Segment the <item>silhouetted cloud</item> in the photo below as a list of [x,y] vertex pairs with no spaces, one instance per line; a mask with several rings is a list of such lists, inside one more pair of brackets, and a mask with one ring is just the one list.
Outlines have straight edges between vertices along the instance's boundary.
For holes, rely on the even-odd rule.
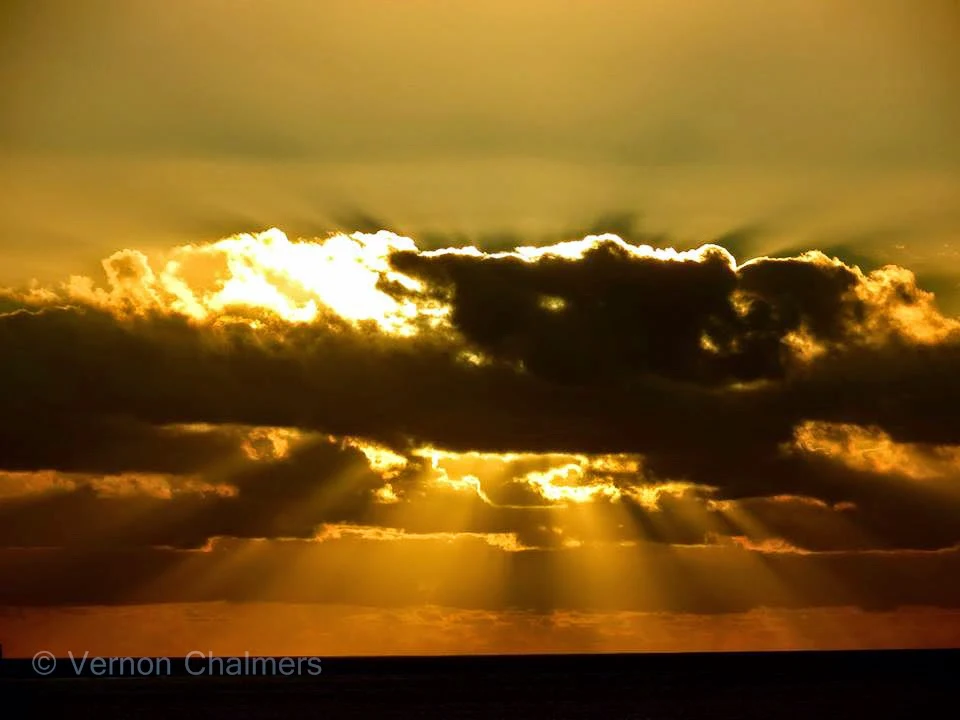
[[276,231],[176,249],[162,267],[131,250],[105,260],[107,288],[78,277],[58,288],[7,291],[0,329],[3,412],[0,416],[0,471],[16,474],[19,489],[0,498],[0,545],[71,548],[141,547],[202,548],[217,537],[319,539],[320,527],[346,524],[407,542],[412,538],[476,537],[497,552],[554,552],[631,546],[734,546],[763,556],[943,549],[960,543],[959,433],[958,320],[943,316],[907,270],[892,266],[865,273],[815,251],[791,258],[759,258],[740,264],[719,245],[681,252],[634,245],[612,236],[497,253],[468,248],[419,251],[413,241],[384,232],[292,243]]

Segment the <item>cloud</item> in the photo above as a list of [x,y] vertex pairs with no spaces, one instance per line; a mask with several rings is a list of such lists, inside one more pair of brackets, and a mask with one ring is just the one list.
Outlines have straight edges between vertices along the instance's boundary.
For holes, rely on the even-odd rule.
[[553,551],[503,549],[478,537],[385,540],[356,533],[335,540],[268,542],[240,540],[218,542],[206,551],[180,551],[162,548],[0,549],[0,605],[132,605],[148,602],[238,602],[339,603],[398,608],[428,604],[470,609],[521,610],[542,613],[558,610],[608,612],[618,611],[718,613],[741,612],[756,608],[804,608],[854,606],[876,611],[912,606],[960,608],[958,551],[861,553],[818,553],[760,552],[730,544],[708,548],[655,546],[639,551],[634,547],[579,547]]
[[794,448],[797,452],[820,455],[853,469],[880,475],[895,475],[922,481],[944,481],[944,490],[960,490],[954,483],[960,478],[960,447],[898,443],[893,442],[888,434],[877,428],[865,428],[854,425],[809,423],[796,426]]
[[[128,249],[105,260],[106,286],[77,277],[60,286],[7,290],[0,320],[2,407],[0,418],[0,470],[22,473],[53,471],[65,474],[68,491],[26,493],[0,502],[3,544],[203,547],[212,537],[314,538],[320,525],[346,523],[418,534],[455,533],[516,537],[520,547],[543,548],[642,542],[694,545],[736,536],[752,546],[824,551],[950,547],[960,540],[954,457],[960,445],[956,364],[960,356],[958,320],[940,314],[933,299],[904,268],[888,267],[866,274],[818,252],[740,262],[716,244],[685,251],[634,245],[611,235],[496,252],[470,247],[420,251],[413,240],[384,232],[292,241],[276,229],[173,250],[159,259]],[[233,487],[233,493],[159,493],[118,477],[196,477],[204,487]],[[885,448],[869,462],[855,453],[875,439]],[[95,483],[68,478],[99,473],[108,478]]]
[[0,544],[10,546],[104,547],[113,545],[200,548],[216,535],[243,538],[314,538],[317,526],[325,521],[357,520],[366,503],[375,502],[372,493],[383,485],[383,479],[372,470],[360,450],[322,439],[308,442],[289,455],[269,462],[251,461],[233,466],[214,467],[205,473],[206,481],[184,477],[158,478],[143,474],[82,478],[67,476],[67,490],[55,487],[45,492],[32,492],[9,498],[0,504]]
[[244,437],[229,426],[199,427],[154,425],[130,415],[85,412],[83,407],[29,407],[27,398],[19,405],[14,389],[10,387],[3,419],[0,423],[0,457],[5,470],[53,469],[72,472],[96,472],[112,474],[135,470],[163,473],[188,473],[212,464],[233,462],[242,458]]

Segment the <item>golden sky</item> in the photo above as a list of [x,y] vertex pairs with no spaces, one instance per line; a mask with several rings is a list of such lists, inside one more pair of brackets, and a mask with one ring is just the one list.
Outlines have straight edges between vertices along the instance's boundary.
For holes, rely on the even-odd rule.
[[0,633],[8,655],[47,649],[155,655],[193,650],[314,654],[744,649],[950,645],[960,638],[960,128],[960,15],[954,2],[564,1],[208,0],[9,3],[0,42]]

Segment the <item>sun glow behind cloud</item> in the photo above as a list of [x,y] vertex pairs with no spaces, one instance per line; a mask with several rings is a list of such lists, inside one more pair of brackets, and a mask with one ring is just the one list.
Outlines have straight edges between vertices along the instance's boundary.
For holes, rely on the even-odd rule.
[[[866,274],[814,250],[791,260],[758,257],[739,264],[729,251],[713,243],[686,251],[632,244],[613,234],[594,235],[544,246],[523,246],[504,252],[485,252],[473,246],[420,250],[413,239],[384,230],[374,233],[335,233],[325,238],[290,240],[281,230],[274,228],[260,232],[238,234],[212,243],[181,245],[154,259],[134,249],[120,250],[103,261],[106,288],[86,276],[73,276],[58,289],[36,285],[24,292],[9,289],[7,293],[36,305],[81,303],[122,316],[142,316],[152,313],[179,315],[197,323],[221,325],[239,321],[256,329],[273,320],[296,325],[321,323],[333,329],[338,323],[371,328],[385,335],[408,337],[427,331],[437,338],[456,336],[451,316],[456,298],[395,267],[394,258],[406,255],[425,262],[459,258],[492,263],[517,262],[527,265],[550,262],[579,262],[601,249],[633,261],[722,266],[732,275],[783,262],[800,263],[830,272],[849,272],[857,280],[845,296],[848,329],[844,341],[876,346],[900,339],[929,345],[960,335],[960,320],[939,313],[932,294],[917,288],[913,274],[903,268],[889,266]],[[801,363],[810,364],[830,349],[803,324],[785,335],[783,344]],[[570,309],[570,298],[543,292],[536,303],[542,312],[562,316]],[[750,293],[736,288],[728,300],[743,321],[754,308]],[[490,360],[478,347],[461,345],[458,356],[465,362],[481,366]],[[724,350],[709,333],[701,333],[700,346],[716,356]]]
[[[719,256],[734,269],[737,261],[724,249],[710,244],[688,252],[630,244],[613,234],[595,235],[542,247],[519,247],[512,251],[487,253],[473,246],[421,252],[412,239],[384,230],[374,233],[338,233],[322,239],[292,241],[280,229],[238,234],[212,243],[179,245],[157,259],[132,249],[118,251],[102,262],[108,286],[100,288],[92,277],[73,276],[59,290],[35,285],[22,297],[42,304],[80,302],[123,315],[140,315],[152,312],[177,314],[202,323],[224,323],[239,320],[258,328],[257,313],[267,313],[294,325],[339,319],[353,324],[372,322],[382,333],[410,336],[424,326],[448,330],[449,305],[424,296],[422,282],[391,267],[390,258],[395,253],[416,253],[423,257],[457,255],[495,260],[509,258],[532,264],[548,257],[574,261],[603,244],[614,247],[632,257],[681,262],[701,262]],[[543,296],[543,309],[561,313],[567,305],[563,297]],[[384,289],[392,284],[407,293],[400,299]],[[484,358],[466,349],[464,358],[481,364]]]
[[185,245],[174,248],[158,260],[160,271],[155,271],[148,256],[135,250],[121,250],[103,261],[108,288],[97,287],[90,277],[73,276],[60,293],[36,287],[29,296],[40,301],[70,300],[81,301],[119,313],[170,312],[201,322],[227,321],[232,315],[263,311],[291,323],[311,323],[331,314],[351,323],[373,322],[383,333],[414,334],[416,320],[438,321],[446,309],[425,303],[398,300],[380,289],[381,283],[394,283],[409,291],[417,291],[419,282],[390,268],[388,258],[393,252],[417,250],[413,240],[388,232],[336,234],[322,240],[292,241],[276,228],[257,233],[236,235],[209,244]]

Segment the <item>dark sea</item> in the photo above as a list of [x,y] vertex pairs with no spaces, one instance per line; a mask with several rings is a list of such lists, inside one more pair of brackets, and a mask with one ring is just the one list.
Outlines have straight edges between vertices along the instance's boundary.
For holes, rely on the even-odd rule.
[[87,664],[78,675],[75,661],[61,657],[50,676],[39,677],[29,659],[2,660],[0,684],[1,717],[182,718],[450,718],[630,718],[645,720],[763,718],[850,719],[956,717],[960,676],[960,650],[913,650],[905,651],[826,651],[743,653],[352,658],[322,658],[311,665],[301,660],[298,670],[274,674],[273,667],[293,668],[296,658],[282,666],[246,658],[210,667],[205,659],[172,659],[168,667],[157,658],[115,663],[111,678]]

